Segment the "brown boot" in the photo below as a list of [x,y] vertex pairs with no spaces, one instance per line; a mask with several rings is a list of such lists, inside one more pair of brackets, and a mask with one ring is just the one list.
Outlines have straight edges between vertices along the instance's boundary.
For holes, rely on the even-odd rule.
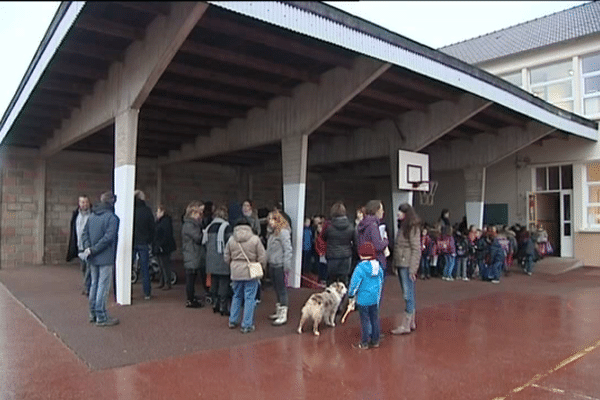
[[416,316],[415,318],[416,312],[413,312],[412,315],[410,326],[411,331],[414,330],[416,330],[416,320],[415,322]]
[[395,335],[407,334],[411,332],[410,324],[411,325],[412,318],[414,314],[411,314],[405,313],[403,319],[402,324],[390,332]]

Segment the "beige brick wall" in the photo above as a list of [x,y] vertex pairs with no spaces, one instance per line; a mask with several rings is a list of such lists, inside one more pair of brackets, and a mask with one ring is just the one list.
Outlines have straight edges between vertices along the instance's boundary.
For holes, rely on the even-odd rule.
[[[232,201],[240,202],[248,196],[247,173],[252,175],[252,198],[256,208],[271,208],[275,201],[282,201],[282,175],[280,169],[246,171],[238,167],[229,167],[213,164],[189,162],[164,167],[162,171],[162,200],[168,207],[173,218],[175,237],[178,247],[173,259],[181,259],[180,247],[181,217],[187,204],[193,200],[211,201],[215,204],[228,204]],[[51,264],[64,263],[67,250],[72,212],[76,209],[79,194],[87,194],[93,203],[97,202],[101,193],[111,189],[113,176],[113,156],[63,151],[46,162],[46,185],[44,253],[44,262]],[[2,160],[0,177],[1,195],[0,268],[13,268],[21,264],[33,262],[40,257],[36,252],[39,230],[37,218],[40,207],[35,187],[41,187],[36,152],[16,149],[5,150]],[[349,215],[353,220],[354,208],[388,189],[381,187],[381,182],[365,180],[330,180],[326,182],[325,208],[321,210],[321,183],[320,176],[308,173],[306,215],[312,215],[321,212],[328,216],[329,210],[334,201],[343,200],[347,206]],[[136,187],[146,192],[148,205],[154,210],[159,202],[157,194],[157,164],[154,160],[140,159],[136,167]]]
[[38,172],[38,163],[35,152],[24,150],[10,153],[3,151],[0,157],[2,161],[1,168],[2,199],[1,208],[0,263],[1,268],[10,269],[24,263],[32,263],[38,256],[36,247],[37,237],[39,228],[36,219],[39,207],[35,194],[39,179]]

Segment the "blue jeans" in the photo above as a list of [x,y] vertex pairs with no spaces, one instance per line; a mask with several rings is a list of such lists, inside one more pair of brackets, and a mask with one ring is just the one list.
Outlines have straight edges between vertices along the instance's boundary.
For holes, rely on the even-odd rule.
[[151,296],[151,289],[149,269],[149,254],[150,248],[148,244],[143,244],[141,245],[135,245],[133,253],[134,260],[137,253],[139,256],[139,260],[142,278],[144,296]]
[[358,309],[361,322],[361,330],[362,334],[361,339],[361,343],[366,344],[370,342],[375,343],[379,342],[380,338],[379,309],[378,304],[366,306],[358,305],[357,303],[356,308]]
[[107,307],[108,295],[111,286],[114,265],[107,265],[97,266],[88,263],[88,268],[90,268],[91,282],[91,286],[89,294],[89,305],[90,317],[95,317],[97,322],[103,322],[107,320],[108,316],[106,308]]
[[443,274],[443,276],[448,278],[453,276],[452,275],[453,271],[454,271],[455,257],[450,254],[445,254],[444,256],[445,260],[445,264]]
[[410,314],[414,313],[415,309],[415,283],[410,277],[409,268],[405,267],[401,267],[397,269],[399,270],[399,274],[398,274],[403,293],[403,297],[405,301],[405,311]]
[[489,278],[492,280],[499,280],[500,278],[501,273],[503,265],[503,261],[498,261],[500,262],[493,262],[489,267]]
[[251,280],[232,281],[233,295],[229,319],[229,322],[233,324],[238,324],[243,306],[243,312],[241,326],[243,328],[248,328],[254,325],[254,314],[256,303],[256,296],[259,284],[258,280],[255,279]]
[[423,254],[421,255],[420,264],[421,272],[421,276],[425,277],[430,276],[430,267],[429,258],[427,255]]
[[530,271],[532,274],[533,270],[534,263],[533,261],[533,257],[532,255],[528,255],[524,257],[525,259],[525,272],[529,273]]
[[81,260],[80,258],[80,263],[81,269],[83,276],[83,280],[84,290],[88,295],[90,290],[91,284],[91,280],[90,269],[88,264],[87,261]]
[[468,260],[467,256],[461,256],[456,258],[457,271],[456,276],[458,278],[466,278],[467,276],[467,260]]

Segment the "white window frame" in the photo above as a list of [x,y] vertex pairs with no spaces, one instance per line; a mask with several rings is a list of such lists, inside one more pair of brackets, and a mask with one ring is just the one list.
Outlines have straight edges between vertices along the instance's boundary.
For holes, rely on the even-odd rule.
[[[569,101],[572,103],[572,107],[571,112],[575,112],[575,100],[574,96],[575,90],[574,83],[574,72],[573,67],[571,64],[571,70],[573,70],[573,74],[567,77],[539,83],[532,83],[531,78],[532,70],[548,67],[553,65],[566,63],[569,62],[569,58],[551,63],[535,66],[529,68],[529,92],[535,95],[534,89],[539,88],[550,86],[561,83],[570,82],[571,84],[571,96],[562,98],[556,101],[551,101],[542,97],[539,97],[546,101],[552,104],[563,103]],[[570,63],[572,64],[572,58]]]
[[590,214],[590,208],[595,207],[600,207],[600,202],[590,202],[589,200],[590,188],[594,186],[600,187],[600,181],[588,181],[587,177],[588,175],[588,166],[593,163],[600,163],[600,160],[594,161],[590,160],[584,164],[583,179],[584,188],[583,199],[583,211],[584,209],[583,218],[584,230],[594,232],[600,232],[600,220],[595,223],[591,223],[589,218]]
[[585,114],[585,99],[600,97],[600,92],[596,92],[592,94],[585,94],[585,79],[593,77],[600,76],[600,68],[596,71],[585,73],[583,71],[583,59],[589,57],[600,55],[600,53],[592,53],[580,57],[579,67],[581,71],[581,114],[590,119],[600,119],[600,112],[593,114]]

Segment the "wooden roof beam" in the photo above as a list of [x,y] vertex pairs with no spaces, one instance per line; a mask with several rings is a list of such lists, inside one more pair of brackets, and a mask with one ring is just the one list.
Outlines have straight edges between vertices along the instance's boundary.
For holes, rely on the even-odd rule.
[[241,104],[247,106],[263,108],[267,106],[268,102],[251,96],[247,96],[231,93],[206,89],[202,87],[161,80],[155,85],[154,89],[157,89],[172,93],[192,96],[209,100],[224,102],[224,103]]
[[407,99],[399,95],[390,94],[377,91],[373,89],[367,88],[360,93],[359,96],[364,96],[376,100],[392,104],[398,105],[404,108],[411,110],[416,110],[424,112],[427,111],[427,106],[419,102]]
[[146,99],[145,104],[165,108],[179,109],[196,113],[207,114],[213,114],[229,118],[240,118],[245,116],[246,112],[225,107],[221,107],[209,104],[204,104],[200,102],[192,102],[184,100],[168,98],[156,95],[152,95]]
[[218,61],[253,69],[272,74],[283,76],[290,79],[315,83],[319,83],[319,76],[310,72],[299,70],[293,67],[270,61],[251,55],[244,54],[234,51],[206,45],[201,43],[188,40],[181,46],[180,51],[201,56]]
[[215,81],[233,86],[241,87],[264,92],[273,93],[290,97],[292,93],[292,90],[276,84],[228,74],[224,73],[211,71],[206,69],[194,67],[177,63],[172,63],[168,66],[167,71],[180,75],[210,81]]

